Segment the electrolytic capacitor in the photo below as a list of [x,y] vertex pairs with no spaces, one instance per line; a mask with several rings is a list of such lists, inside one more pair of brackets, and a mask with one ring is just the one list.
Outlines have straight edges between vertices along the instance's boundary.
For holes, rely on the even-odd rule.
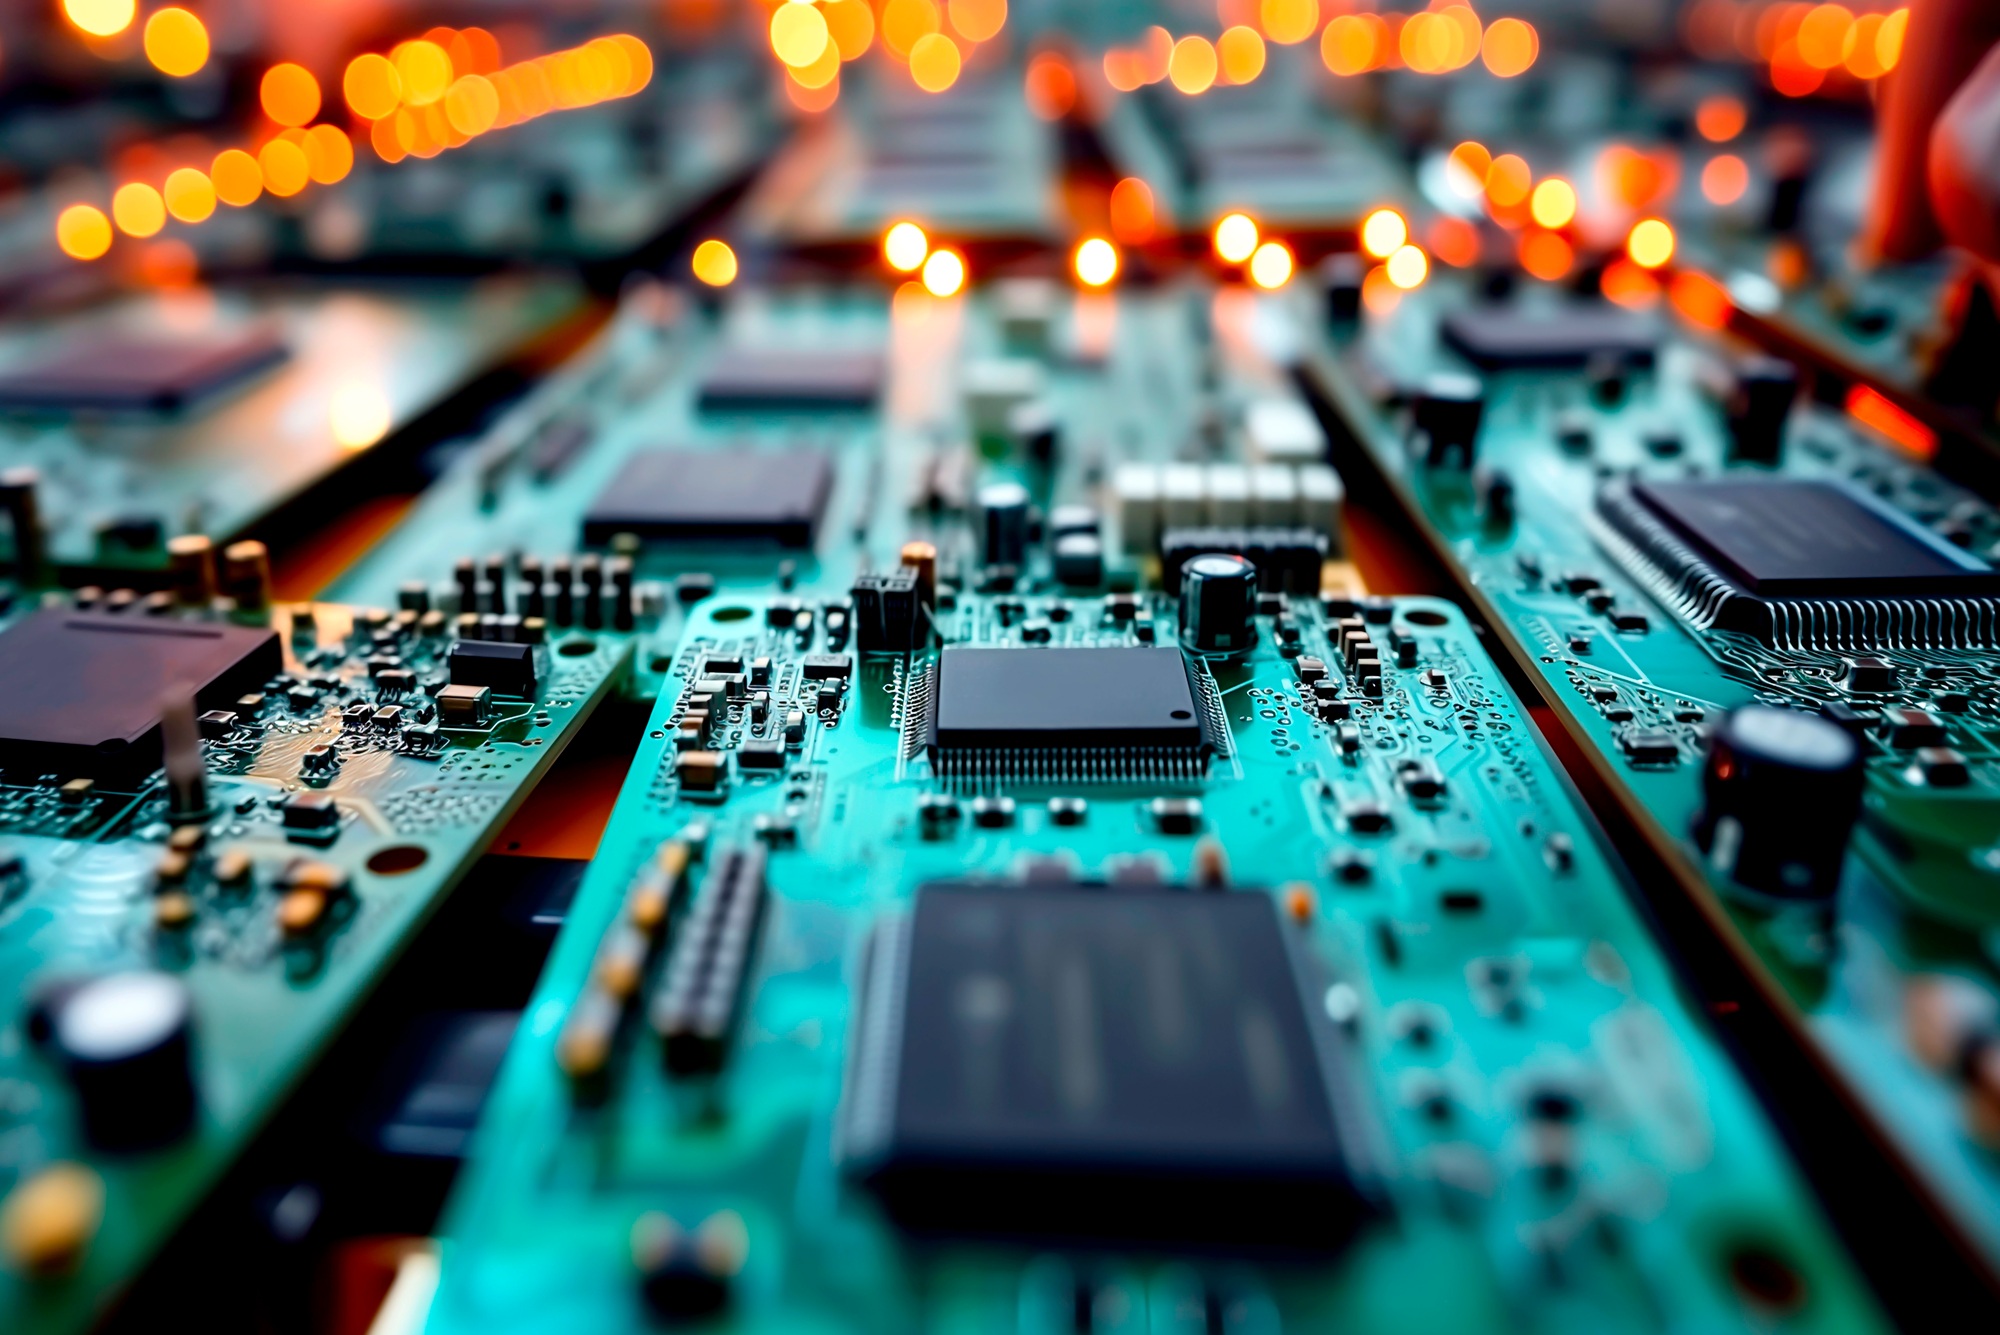
[[85,1136],[93,1145],[108,1149],[131,1149],[161,1145],[179,1137],[191,1124],[195,1102],[189,1046],[193,1002],[185,984],[168,974],[147,971],[113,974],[64,987],[44,1003],[49,1040],[66,1066],[75,1088]]
[[1715,729],[1703,778],[1704,804],[1692,834],[1713,867],[1748,889],[1783,899],[1828,899],[1836,892],[1845,851],[1859,812],[1864,779],[1861,750],[1852,736],[1835,723],[1807,713],[1753,705],[1731,711]]
[[39,516],[38,491],[40,476],[35,468],[22,466],[0,471],[0,508],[7,513],[15,555],[14,566],[17,578],[22,584],[33,585],[41,583],[45,575],[45,538]]
[[1425,379],[1413,406],[1413,425],[1423,438],[1424,462],[1432,467],[1452,464],[1469,470],[1474,462],[1477,435],[1483,415],[1485,389],[1477,378],[1453,372],[1436,372]]
[[1217,552],[1188,558],[1182,566],[1180,617],[1182,642],[1188,647],[1205,652],[1239,652],[1249,648],[1255,637],[1253,618],[1257,592],[1257,567],[1241,557]]
[[1799,374],[1793,363],[1774,357],[1752,356],[1738,365],[1727,408],[1728,425],[1732,442],[1731,457],[1735,460],[1771,464],[1777,463],[1782,455],[1784,429],[1799,388]]
[[183,606],[204,608],[213,600],[216,590],[216,565],[214,545],[206,535],[186,534],[172,538],[167,545],[170,572],[174,587],[175,600]]
[[988,566],[1010,565],[1018,567],[1025,561],[1031,499],[1027,489],[1019,483],[999,482],[982,487],[978,494],[978,505],[983,521],[983,561]]
[[235,601],[239,608],[248,611],[261,611],[270,604],[272,591],[268,550],[263,542],[246,540],[231,544],[222,551],[222,591]]

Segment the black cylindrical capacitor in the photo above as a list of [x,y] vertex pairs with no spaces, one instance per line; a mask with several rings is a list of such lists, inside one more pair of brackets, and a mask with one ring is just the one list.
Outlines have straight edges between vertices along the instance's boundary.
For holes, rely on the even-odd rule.
[[1024,563],[1027,545],[1030,511],[1030,496],[1025,486],[1012,482],[999,482],[982,487],[978,494],[978,504],[983,520],[983,561],[988,566],[1010,565],[1018,567]]
[[1359,255],[1347,253],[1330,256],[1322,265],[1319,272],[1326,303],[1326,315],[1329,323],[1337,326],[1354,324],[1359,318],[1366,267]]
[[1240,652],[1250,647],[1255,637],[1253,618],[1257,594],[1256,566],[1239,556],[1215,553],[1188,558],[1182,565],[1180,617],[1182,642],[1188,647],[1205,652]]
[[1735,371],[1735,380],[1728,403],[1728,425],[1732,441],[1731,455],[1734,460],[1770,464],[1778,463],[1782,452],[1784,428],[1800,385],[1796,367],[1784,359],[1752,355],[1739,364]]
[[15,554],[14,568],[18,582],[29,585],[39,584],[44,576],[44,538],[38,504],[39,472],[32,467],[22,466],[0,471],[0,507],[8,517]]
[[64,990],[54,1001],[48,1018],[51,1041],[66,1065],[75,1087],[85,1136],[92,1144],[107,1149],[131,1149],[159,1145],[180,1137],[191,1124],[195,1103],[189,1046],[193,1007],[187,986],[173,976],[156,972],[128,972],[96,978]]
[[1864,779],[1861,750],[1851,735],[1829,720],[1801,712],[1751,705],[1732,710],[1715,728],[1703,777],[1704,805],[1692,833],[1713,866],[1746,888],[1774,897],[1797,900],[1828,899],[1837,891],[1843,857],[1859,811]]
[[629,556],[620,555],[611,557],[606,566],[612,593],[612,617],[614,629],[632,630],[636,622],[633,561]]
[[1413,406],[1413,425],[1423,438],[1424,462],[1431,466],[1451,465],[1469,470],[1474,460],[1477,434],[1483,416],[1484,388],[1478,378],[1453,372],[1437,372],[1425,378]]
[[461,612],[476,612],[478,608],[478,590],[479,576],[475,562],[470,558],[460,558],[454,564],[453,577],[458,589]]
[[581,586],[581,624],[588,629],[601,629],[603,624],[603,593],[604,571],[601,559],[595,553],[582,555],[577,562],[579,582]]

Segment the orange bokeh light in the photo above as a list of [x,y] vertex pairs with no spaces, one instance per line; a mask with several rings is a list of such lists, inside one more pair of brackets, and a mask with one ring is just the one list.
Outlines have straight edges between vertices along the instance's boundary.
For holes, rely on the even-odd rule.
[[1749,182],[1749,170],[1743,159],[1733,154],[1722,154],[1710,160],[1704,167],[1701,177],[1701,190],[1706,200],[1717,205],[1728,205],[1740,199],[1747,189]]
[[268,117],[281,126],[301,127],[311,122],[321,108],[321,94],[317,81],[310,72],[295,63],[284,62],[267,69],[260,83],[260,104]]
[[1213,85],[1219,70],[1219,62],[1215,47],[1204,37],[1189,35],[1175,43],[1169,60],[1168,75],[1174,87],[1182,94],[1192,96],[1205,92]]
[[1485,177],[1485,189],[1488,200],[1496,207],[1506,209],[1521,205],[1528,197],[1533,176],[1525,160],[1514,154],[1503,154],[1492,160]]
[[1695,117],[1696,128],[1704,139],[1719,143],[1733,139],[1743,131],[1747,122],[1747,109],[1741,100],[1731,95],[1719,94],[1702,99],[1696,108]]
[[1486,28],[1480,47],[1480,56],[1487,69],[1497,77],[1508,78],[1524,72],[1534,64],[1539,52],[1539,37],[1532,25],[1521,19],[1508,17],[1496,20]]
[[1109,196],[1108,211],[1110,226],[1115,239],[1127,245],[1141,245],[1153,239],[1158,225],[1153,194],[1146,182],[1136,177],[1125,177],[1114,186]]
[[1533,227],[1522,235],[1518,250],[1519,261],[1524,271],[1538,279],[1551,282],[1560,280],[1570,272],[1574,262],[1574,249],[1560,233]]
[[1074,109],[1078,95],[1076,77],[1069,64],[1062,56],[1045,51],[1029,61],[1024,78],[1024,94],[1031,112],[1043,121],[1060,120]]
[[1237,24],[1222,32],[1216,42],[1223,82],[1240,85],[1251,83],[1259,77],[1265,68],[1267,56],[1264,40],[1254,28]]

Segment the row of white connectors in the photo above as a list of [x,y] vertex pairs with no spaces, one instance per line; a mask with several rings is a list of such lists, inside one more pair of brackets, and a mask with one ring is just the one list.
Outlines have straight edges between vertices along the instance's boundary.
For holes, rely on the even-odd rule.
[[1154,552],[1165,529],[1189,527],[1299,527],[1326,535],[1331,550],[1339,550],[1344,487],[1338,474],[1327,464],[1256,464],[1128,463],[1117,466],[1112,479],[1113,503],[1126,553]]

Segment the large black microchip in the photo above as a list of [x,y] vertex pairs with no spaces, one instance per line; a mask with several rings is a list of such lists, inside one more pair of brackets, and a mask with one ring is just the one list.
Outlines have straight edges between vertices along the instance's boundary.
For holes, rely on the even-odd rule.
[[0,373],[0,408],[33,411],[126,411],[171,412],[240,381],[286,358],[287,349],[275,330],[255,327],[230,333],[163,338],[111,333],[70,339],[32,363]]
[[1216,747],[1205,688],[1196,668],[1175,648],[1135,646],[1043,648],[947,646],[940,655],[931,686],[930,742],[935,769],[944,777],[958,779],[1079,780],[1199,776]]
[[584,542],[600,545],[625,532],[653,542],[712,541],[762,543],[794,548],[811,546],[831,488],[833,475],[829,457],[818,451],[795,450],[775,452],[731,452],[651,451],[634,454],[592,504],[584,520]]
[[1678,481],[1614,481],[1601,488],[1596,505],[1599,539],[1657,594],[1697,625],[1748,632],[1773,645],[1805,648],[1888,642],[1941,645],[1989,642],[2000,627],[2000,571],[1928,532],[1889,506],[1841,482],[1757,477],[1725,477]]
[[1059,885],[950,883],[922,887],[910,917],[888,925],[871,948],[843,1108],[842,1157],[900,1225],[922,1232],[1323,1249],[1343,1242],[1368,1208],[1372,1138],[1338,1038],[1312,1022],[1300,974],[1271,897],[1255,890],[1214,894]]
[[84,613],[51,607],[39,611],[0,634],[0,765],[15,783],[46,775],[116,779],[145,774],[160,762],[159,707],[163,693],[182,684],[194,690],[197,711],[223,705],[283,670],[279,637],[271,630],[223,624]]
[[879,398],[885,376],[885,359],[879,351],[800,351],[788,352],[747,350],[724,354],[705,374],[699,386],[698,405],[702,410],[858,410],[872,407]]
[[1650,318],[1603,303],[1570,305],[1551,309],[1526,309],[1508,306],[1476,307],[1452,311],[1441,322],[1443,342],[1485,370],[1583,365],[1595,357],[1608,356],[1630,366],[1651,365],[1659,338],[1658,326]]

